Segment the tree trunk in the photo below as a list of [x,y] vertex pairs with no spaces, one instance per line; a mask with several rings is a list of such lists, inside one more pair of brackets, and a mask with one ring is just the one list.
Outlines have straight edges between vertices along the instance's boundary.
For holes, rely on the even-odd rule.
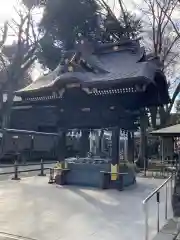
[[15,92],[18,80],[18,78],[14,77],[14,72],[10,69],[8,74],[7,77],[7,100],[4,104],[3,102],[3,112],[2,125],[2,129],[6,128],[10,128],[10,122],[11,112],[13,104],[14,96],[15,96],[14,92]]
[[12,107],[13,103],[14,95],[13,93],[8,93],[7,101],[4,105],[4,108],[2,120],[2,129],[6,128],[10,128],[10,120]]

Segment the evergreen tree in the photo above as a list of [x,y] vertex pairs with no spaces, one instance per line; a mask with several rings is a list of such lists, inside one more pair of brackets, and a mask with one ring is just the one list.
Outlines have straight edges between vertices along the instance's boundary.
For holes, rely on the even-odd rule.
[[98,13],[99,7],[95,0],[73,0],[69,1],[65,0],[50,0],[46,2],[44,8],[44,12],[42,20],[40,24],[39,29],[44,36],[41,42],[42,50],[40,56],[45,65],[52,69],[58,64],[60,60],[61,52],[64,50],[72,49],[77,38],[79,33],[88,38],[88,39],[93,38],[98,30],[99,26],[99,17]]
[[124,24],[124,17],[116,18],[115,15],[110,10],[107,5],[101,5],[100,1],[94,0],[73,0],[69,1],[65,0],[45,0],[44,3],[44,12],[42,20],[39,26],[39,30],[43,37],[41,41],[41,51],[39,52],[39,56],[40,62],[49,68],[54,69],[60,61],[62,51],[66,50],[73,49],[74,45],[78,38],[78,34],[80,33],[89,40],[98,41],[116,41],[123,37],[128,37],[132,38],[136,37],[139,33],[141,28],[141,24],[139,20],[135,19],[136,18],[126,11],[124,14],[126,20],[126,24]]

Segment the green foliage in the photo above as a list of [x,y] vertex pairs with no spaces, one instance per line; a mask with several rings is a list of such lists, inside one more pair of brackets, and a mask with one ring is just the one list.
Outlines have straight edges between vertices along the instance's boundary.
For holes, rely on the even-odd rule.
[[42,20],[39,26],[39,30],[43,36],[43,37],[40,43],[41,45],[41,51],[39,52],[39,56],[40,62],[51,69],[54,69],[60,61],[61,55],[64,50],[68,50],[73,48],[75,43],[78,39],[78,35],[80,32],[83,36],[92,41],[105,41],[103,42],[112,41],[116,41],[123,37],[127,37],[134,38],[138,36],[141,30],[141,21],[134,16],[127,12],[125,14],[127,20],[125,25],[123,17],[118,19],[103,7],[98,5],[96,0],[71,0],[70,2],[66,0],[45,0],[44,3],[44,12]]
[[55,68],[59,62],[62,51],[73,48],[74,44],[78,37],[78,33],[82,33],[84,37],[90,38],[94,38],[95,34],[98,30],[99,26],[99,17],[97,13],[99,7],[95,0],[71,0],[71,2],[64,0],[47,0],[45,5],[43,17],[39,27],[40,32],[44,35],[41,42],[41,51],[39,54],[40,62],[47,66],[51,69]]
[[37,54],[39,61],[45,68],[48,67],[48,68],[53,70],[59,63],[61,58],[61,55],[63,50],[61,46],[57,46],[55,45],[53,40],[52,37],[47,34],[40,40],[41,49]]
[[49,0],[46,5],[42,21],[41,22],[40,27],[43,33],[47,34],[52,37],[53,40],[58,42],[61,41],[65,49],[73,48],[74,42],[78,38],[78,33],[82,33],[85,37],[89,37],[93,35],[96,31],[99,25],[98,22],[98,16],[97,14],[98,6],[94,0],[71,0],[71,2],[64,0]]

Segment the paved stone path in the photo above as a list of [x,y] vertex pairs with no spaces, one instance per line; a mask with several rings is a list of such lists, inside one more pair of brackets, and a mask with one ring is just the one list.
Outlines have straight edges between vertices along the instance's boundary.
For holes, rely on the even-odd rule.
[[[136,186],[129,188],[122,192],[114,190],[103,191],[92,189],[73,187],[68,186],[63,188],[47,184],[49,178],[45,177],[30,177],[22,179],[20,182],[10,181],[0,181],[0,232],[13,234],[39,240],[112,240],[130,240],[128,239],[139,240],[144,239],[144,217],[142,209],[142,200],[154,189],[161,184],[163,180],[139,178]],[[155,234],[156,226],[156,218],[154,210],[156,209],[155,198],[150,203],[150,228],[151,236]],[[164,191],[161,195],[162,203],[160,209],[162,213],[164,210]],[[0,240],[10,240],[6,235],[5,238],[0,238]],[[163,214],[160,219],[164,219]]]

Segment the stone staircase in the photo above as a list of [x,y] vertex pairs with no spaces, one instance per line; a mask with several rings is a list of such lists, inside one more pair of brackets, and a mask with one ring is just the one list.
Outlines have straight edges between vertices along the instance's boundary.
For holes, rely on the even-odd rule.
[[168,221],[161,230],[155,237],[153,240],[180,240],[180,170],[179,168],[176,174],[175,181],[175,183],[172,198],[172,206],[174,218],[173,218],[169,220]]
[[169,220],[168,221],[161,230],[153,239],[154,240],[180,240],[180,220],[175,218]]

